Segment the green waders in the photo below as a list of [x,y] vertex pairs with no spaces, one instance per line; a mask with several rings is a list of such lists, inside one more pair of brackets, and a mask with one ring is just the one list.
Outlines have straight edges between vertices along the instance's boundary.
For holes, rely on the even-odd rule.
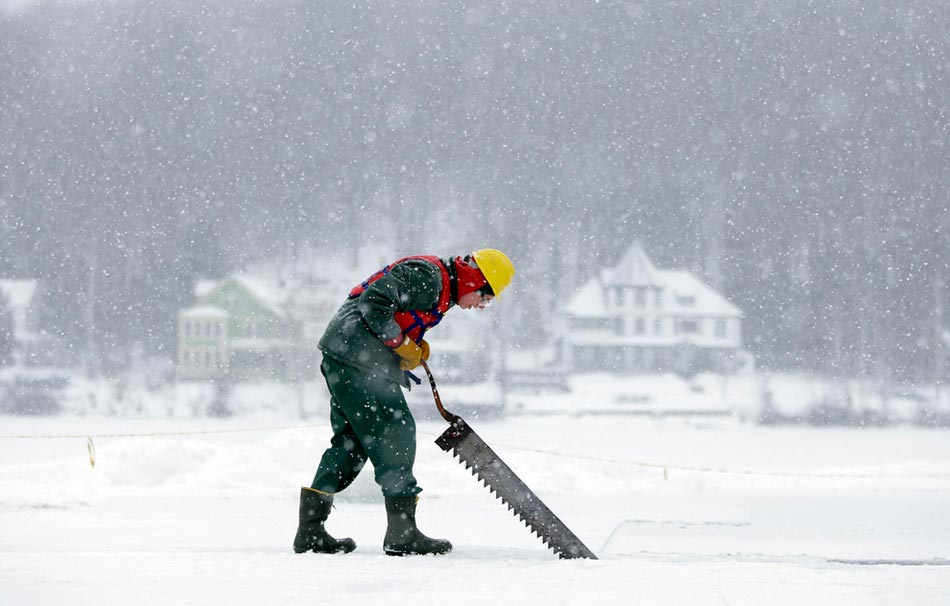
[[321,368],[331,395],[331,425],[334,433],[330,447],[324,452],[311,488],[332,494],[342,491],[352,483],[368,459],[373,463],[376,480],[386,498],[414,496],[421,491],[412,472],[416,449],[415,424],[399,385],[378,375],[372,375],[324,356]]

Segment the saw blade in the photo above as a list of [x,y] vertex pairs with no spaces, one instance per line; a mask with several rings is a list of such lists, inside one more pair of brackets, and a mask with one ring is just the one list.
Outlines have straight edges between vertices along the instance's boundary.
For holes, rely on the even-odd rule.
[[460,419],[448,428],[435,442],[440,448],[458,458],[461,463],[516,515],[524,522],[530,531],[535,534],[561,559],[585,558],[598,559],[569,528],[547,507],[467,423]]

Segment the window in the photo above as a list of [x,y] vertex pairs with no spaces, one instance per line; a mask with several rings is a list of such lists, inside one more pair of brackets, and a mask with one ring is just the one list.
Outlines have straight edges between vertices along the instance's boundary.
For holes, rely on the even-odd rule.
[[657,288],[654,292],[654,303],[657,308],[661,308],[663,304],[663,293],[661,289]]
[[659,316],[654,319],[654,334],[658,335],[661,334],[662,330],[662,320]]
[[644,318],[639,318],[639,317],[635,319],[634,326],[634,332],[636,335],[640,335],[644,334],[645,330],[645,322]]
[[698,334],[700,331],[700,324],[698,320],[694,319],[679,318],[676,323],[676,330],[677,334]]
[[646,289],[643,287],[637,287],[635,290],[635,305],[637,308],[641,308],[645,307],[646,303]]
[[595,353],[595,349],[592,347],[576,346],[574,349],[574,359],[576,367],[580,370],[592,370],[596,368]]
[[614,334],[619,335],[624,335],[624,325],[623,318],[618,317],[610,320],[611,329]]
[[616,287],[614,290],[614,294],[615,306],[619,308],[623,307],[624,299],[624,290],[620,287]]
[[725,338],[727,335],[727,323],[725,319],[719,318],[715,322],[715,326],[714,331],[715,337],[720,338]]
[[623,370],[625,366],[625,358],[624,349],[620,347],[612,347],[606,349],[607,359],[606,364],[610,370],[617,371]]

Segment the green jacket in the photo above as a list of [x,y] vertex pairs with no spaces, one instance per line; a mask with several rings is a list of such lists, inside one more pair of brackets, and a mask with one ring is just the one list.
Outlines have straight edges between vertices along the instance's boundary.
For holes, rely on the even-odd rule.
[[389,380],[408,387],[408,381],[403,370],[399,369],[399,356],[382,342],[398,337],[403,332],[392,316],[397,312],[414,310],[429,311],[437,306],[442,288],[441,270],[431,262],[421,259],[409,259],[395,266],[385,275],[373,282],[361,296],[346,301],[332,318],[319,342],[319,346],[324,355],[368,373],[382,376]]

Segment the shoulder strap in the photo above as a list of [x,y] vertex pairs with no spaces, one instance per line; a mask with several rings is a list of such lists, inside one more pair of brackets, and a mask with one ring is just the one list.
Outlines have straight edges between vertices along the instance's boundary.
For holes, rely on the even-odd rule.
[[458,277],[454,259],[451,258],[447,259],[439,259],[445,268],[449,277],[450,291],[450,305],[457,304],[458,296]]

